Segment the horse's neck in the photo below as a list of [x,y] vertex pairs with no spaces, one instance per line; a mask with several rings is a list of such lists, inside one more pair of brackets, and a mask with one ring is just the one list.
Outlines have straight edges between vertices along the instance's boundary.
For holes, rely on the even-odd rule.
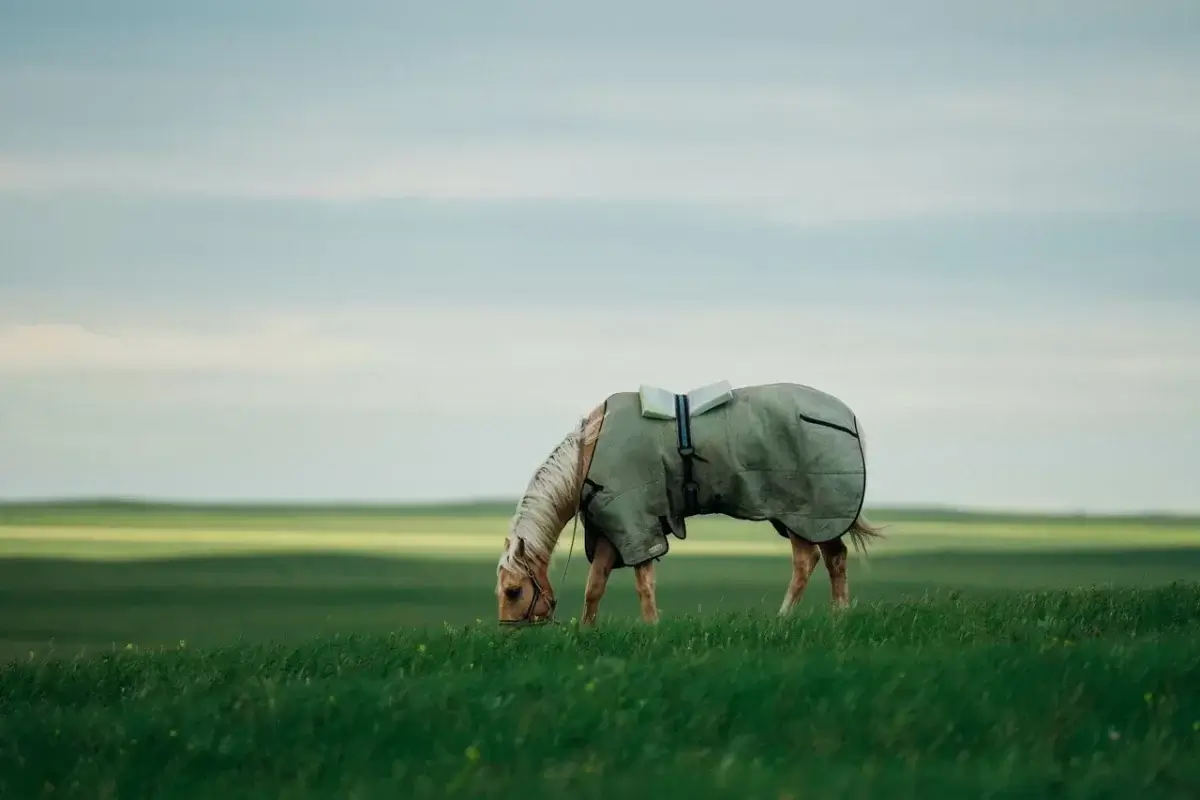
[[[574,452],[574,461],[569,470],[558,470],[551,485],[543,484],[538,491],[540,495],[531,503],[523,503],[526,507],[524,524],[529,526],[532,536],[526,538],[527,547],[533,539],[530,556],[540,564],[543,557],[547,566],[566,526],[575,516],[584,480],[587,474],[598,437],[599,425],[604,409],[603,405],[594,410],[585,420],[574,440],[577,448]],[[560,451],[552,454],[551,459],[562,455]]]
[[546,544],[546,559],[548,563],[557,547],[565,528],[575,515],[579,494],[582,487],[580,482],[572,484],[569,496],[564,493],[552,510],[553,519],[548,530],[540,531],[540,540]]

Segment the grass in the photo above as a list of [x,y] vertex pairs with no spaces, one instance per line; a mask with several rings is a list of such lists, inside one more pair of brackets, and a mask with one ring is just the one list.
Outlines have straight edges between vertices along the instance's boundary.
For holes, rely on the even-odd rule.
[[860,607],[840,618],[813,612],[788,621],[738,614],[669,620],[654,631],[623,623],[588,632],[564,626],[505,635],[490,626],[319,639],[296,645],[244,645],[205,649],[124,650],[95,659],[19,661],[0,670],[0,795],[18,797],[513,797],[919,797],[1193,797],[1200,788],[1200,586],[1180,584],[1154,588],[1039,592],[983,600],[950,596]]
[[[493,619],[495,569],[493,561],[389,558],[351,554],[257,555],[129,561],[0,558],[0,661],[50,652],[63,657],[110,651],[130,643],[144,647],[174,644],[182,638],[194,646],[215,646],[237,641],[301,643],[316,635],[385,634],[401,629],[471,624]],[[971,597],[999,597],[1013,591],[1107,584],[1130,587],[1162,585],[1200,572],[1200,549],[1180,549],[1032,554],[1023,552],[919,553],[874,560],[868,569],[852,560],[849,575],[852,597],[864,602],[913,600],[933,591],[957,591]],[[659,570],[658,598],[665,617],[750,612],[769,616],[776,611],[790,574],[787,558],[667,558]],[[600,612],[604,620],[620,621],[638,613],[632,578],[628,570],[615,573]],[[565,619],[580,612],[586,561],[576,558],[565,585],[559,585],[560,569],[553,574]],[[829,582],[823,571],[815,576],[801,603],[803,609],[822,610],[829,604]]]
[[[506,519],[479,506],[457,517],[448,509],[229,508],[75,504],[0,508],[0,797],[652,797],[1196,797],[1200,788],[1200,584],[1179,582],[1200,574],[1200,524],[1188,519],[1027,519],[947,514],[922,520],[899,512],[872,562],[851,561],[849,586],[860,605],[840,617],[828,612],[828,579],[818,573],[794,619],[773,618],[788,577],[787,545],[766,526],[700,519],[659,568],[659,594],[665,621],[654,630],[635,623],[636,603],[628,570],[615,575],[596,631],[566,625],[504,634],[492,625],[494,566]],[[578,548],[565,585],[558,586],[565,618],[578,612],[586,566]]]

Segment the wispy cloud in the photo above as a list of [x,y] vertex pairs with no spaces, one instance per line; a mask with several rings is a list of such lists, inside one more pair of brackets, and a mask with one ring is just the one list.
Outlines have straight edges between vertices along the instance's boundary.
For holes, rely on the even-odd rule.
[[871,442],[871,502],[955,502],[1064,508],[1194,507],[1188,460],[1194,458],[1194,421],[1200,413],[1200,330],[1195,315],[1120,307],[1043,316],[1014,309],[862,309],[816,306],[794,312],[562,310],[375,309],[240,319],[223,330],[132,320],[87,329],[71,326],[23,326],[0,329],[0,442],[0,474],[9,493],[145,493],[181,497],[417,498],[511,494],[577,418],[613,391],[634,390],[641,381],[681,390],[723,378],[737,385],[778,380],[803,382],[833,392],[856,408]]
[[[228,116],[187,117],[187,126],[147,119],[150,129],[163,128],[157,142],[130,128],[130,147],[115,135],[103,150],[64,143],[48,149],[31,136],[25,145],[0,149],[0,191],[107,191],[356,201],[397,197],[458,200],[581,199],[720,205],[757,209],[773,218],[804,222],[1014,213],[1200,212],[1200,158],[1188,144],[1200,139],[1200,113],[1191,108],[1200,86],[1200,67],[1190,71],[1156,69],[1028,84],[1016,83],[958,87],[893,84],[832,84],[789,82],[754,86],[653,83],[629,86],[606,83],[560,87],[412,85],[325,97],[339,112],[317,111],[301,96],[236,107]],[[64,99],[96,92],[96,77],[56,78]],[[37,79],[7,88],[18,108],[42,95]],[[146,106],[178,104],[167,81],[149,89]],[[111,127],[114,106],[100,105],[90,115]]]
[[[737,384],[793,380],[841,388],[864,402],[874,416],[1051,414],[1075,418],[1150,413],[1176,414],[1200,407],[1200,323],[1183,316],[1151,318],[1120,308],[1104,315],[1032,320],[1014,329],[1012,317],[993,312],[931,315],[929,311],[897,310],[861,316],[848,308],[814,308],[798,315],[782,312],[592,311],[508,312],[497,310],[366,311],[270,317],[222,332],[130,326],[95,331],[72,325],[14,326],[0,330],[0,374],[19,375],[240,375],[261,387],[279,380],[278,401],[404,407],[477,409],[481,392],[494,410],[522,408],[541,402],[547,410],[574,408],[579,414],[610,392],[633,389],[642,381],[682,389],[724,378]],[[306,381],[311,390],[297,396],[296,380]],[[233,382],[227,399],[237,401],[240,383]]]

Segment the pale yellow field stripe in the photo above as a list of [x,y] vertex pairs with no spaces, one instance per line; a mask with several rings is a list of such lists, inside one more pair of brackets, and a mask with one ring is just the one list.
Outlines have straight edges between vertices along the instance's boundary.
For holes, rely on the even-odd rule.
[[[125,555],[136,555],[139,547],[145,547],[148,555],[193,554],[201,553],[344,552],[439,555],[450,557],[498,556],[503,539],[498,533],[403,530],[393,532],[379,531],[148,528],[144,527],[64,526],[0,526],[0,555],[41,555],[50,550],[59,555],[105,557],[104,550],[118,549]],[[1083,548],[1166,546],[1200,546],[1200,534],[1194,527],[1138,526],[1109,528],[1083,525],[1047,529],[1018,524],[965,526],[934,523],[911,523],[889,527],[889,538],[871,549],[880,556],[942,549],[948,547],[977,550],[1014,547],[1025,549]],[[774,534],[757,537],[730,536],[724,531],[693,531],[686,541],[671,540],[672,555],[778,555],[788,553],[788,543]],[[559,550],[565,549],[569,534],[565,534]],[[575,546],[582,549],[582,535]]]
[[[210,551],[224,547],[234,550],[264,552],[293,551],[452,554],[475,553],[499,556],[504,540],[493,535],[407,532],[397,534],[242,530],[189,530],[185,533],[175,530],[92,527],[13,526],[0,528],[0,539],[4,552],[11,554],[22,545],[35,546],[40,543],[78,544],[84,556],[88,545],[174,545],[182,552],[203,548]],[[788,546],[781,538],[777,543],[767,539],[761,542],[719,540],[672,542],[674,552],[681,554],[775,554],[787,552]],[[583,547],[581,536],[576,544],[577,549]]]

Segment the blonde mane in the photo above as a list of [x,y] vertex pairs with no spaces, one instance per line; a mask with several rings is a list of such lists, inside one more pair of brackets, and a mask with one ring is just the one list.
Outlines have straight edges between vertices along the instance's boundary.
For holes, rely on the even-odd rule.
[[[575,515],[584,476],[581,470],[581,455],[585,446],[595,444],[603,416],[593,413],[579,422],[552,451],[531,478],[511,520],[508,544],[498,563],[497,570],[529,571],[530,561],[548,564],[564,527]],[[517,554],[519,543],[524,543],[524,560]]]

